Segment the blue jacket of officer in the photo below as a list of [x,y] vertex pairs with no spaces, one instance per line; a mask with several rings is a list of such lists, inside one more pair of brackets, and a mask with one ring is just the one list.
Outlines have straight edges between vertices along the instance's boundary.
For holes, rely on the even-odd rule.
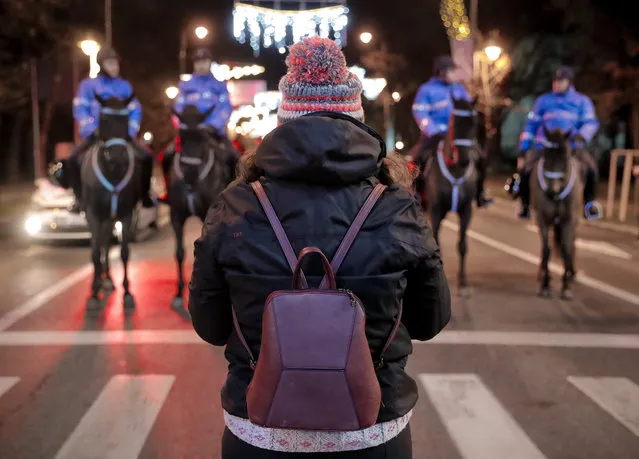
[[227,126],[232,110],[229,93],[226,84],[216,79],[213,74],[205,75],[200,75],[194,74],[190,80],[181,82],[179,88],[179,93],[173,108],[180,114],[186,105],[195,105],[201,113],[204,113],[214,106],[216,107],[207,118],[204,123],[213,128],[221,135],[225,135]]
[[453,109],[453,99],[464,99],[470,101],[471,99],[465,87],[459,83],[448,84],[435,76],[419,88],[416,98],[412,107],[413,115],[420,129],[424,135],[430,138],[437,134],[448,132],[448,125]]
[[[88,138],[98,127],[100,115],[100,105],[95,96],[95,94],[104,99],[115,97],[121,99],[126,99],[134,93],[131,84],[127,81],[119,77],[112,78],[104,73],[100,73],[96,78],[87,78],[80,83],[79,89],[77,94],[73,101],[73,112],[74,118],[79,126],[79,133],[82,138]],[[134,139],[138,134],[142,116],[142,107],[137,99],[133,99],[128,106],[129,114],[129,135]]]
[[550,92],[539,97],[536,101],[532,110],[529,114],[525,129],[520,138],[520,155],[522,155],[532,147],[536,149],[543,149],[547,144],[544,134],[544,127],[549,131],[559,129],[565,132],[572,132],[574,136],[581,135],[586,143],[590,142],[599,129],[599,122],[596,116],[593,104],[589,97],[578,92],[572,86],[564,93]]

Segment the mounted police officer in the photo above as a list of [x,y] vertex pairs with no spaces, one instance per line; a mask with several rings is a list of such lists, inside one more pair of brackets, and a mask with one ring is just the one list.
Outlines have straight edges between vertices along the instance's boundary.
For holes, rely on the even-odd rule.
[[[201,113],[207,112],[211,107],[215,107],[211,113],[204,122],[204,128],[212,137],[232,152],[233,148],[228,140],[226,127],[232,111],[232,107],[226,83],[217,80],[211,72],[212,58],[211,52],[205,48],[200,48],[193,53],[194,72],[190,80],[181,82],[179,86],[179,92],[174,105],[175,112],[181,113],[185,105],[195,105]],[[167,180],[176,149],[175,143],[167,149],[162,162],[162,166],[165,178]]]
[[526,128],[521,135],[520,148],[520,155],[518,159],[518,172],[521,176],[520,191],[522,202],[522,208],[518,218],[530,219],[530,175],[532,166],[541,157],[542,151],[547,142],[544,136],[544,127],[549,131],[556,129],[572,133],[572,145],[575,150],[575,154],[587,167],[586,180],[584,190],[585,216],[589,219],[597,219],[601,217],[601,205],[596,201],[597,165],[595,160],[587,150],[587,146],[599,129],[599,122],[596,116],[592,101],[586,96],[576,91],[573,85],[574,73],[572,69],[564,66],[559,68],[555,73],[552,92],[540,96],[536,101],[532,110],[529,114]]
[[[414,117],[421,131],[421,139],[411,152],[413,159],[420,167],[422,171],[431,155],[435,153],[439,141],[442,135],[447,133],[450,119],[453,109],[453,99],[460,99],[471,100],[466,89],[461,83],[455,82],[454,73],[456,66],[452,58],[448,56],[440,56],[435,60],[433,77],[419,88],[412,109]],[[479,153],[475,159],[478,172],[478,190],[476,199],[478,207],[485,207],[494,200],[485,196],[484,185],[486,170],[486,165],[483,156]]]
[[[133,91],[129,82],[119,77],[120,69],[118,54],[112,49],[107,47],[100,50],[97,57],[97,61],[100,66],[100,74],[95,78],[87,78],[80,83],[78,93],[73,102],[73,110],[74,118],[79,126],[79,132],[82,140],[70,154],[70,182],[76,198],[71,211],[77,213],[82,209],[81,166],[85,152],[95,143],[100,115],[100,105],[95,96],[105,99],[112,97],[126,99],[132,95]],[[129,140],[142,167],[143,207],[153,207],[154,203],[150,196],[150,187],[153,164],[153,156],[136,142],[135,138],[139,132],[143,109],[136,98],[128,105],[129,115]]]

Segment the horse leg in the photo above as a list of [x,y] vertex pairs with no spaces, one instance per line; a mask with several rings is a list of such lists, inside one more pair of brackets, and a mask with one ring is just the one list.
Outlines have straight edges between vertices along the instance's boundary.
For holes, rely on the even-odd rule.
[[458,281],[460,295],[464,298],[469,298],[469,293],[466,276],[467,234],[467,232],[472,216],[472,205],[470,201],[467,206],[465,206],[459,216],[460,218],[459,238],[458,247],[458,253],[460,258],[459,262],[460,262]]
[[551,249],[550,250],[549,237],[549,227],[543,222],[539,222],[539,226],[542,243],[542,252],[540,270],[541,283],[540,296],[547,298],[550,296],[550,275],[548,267]]
[[[433,234],[438,246],[439,246],[439,234],[442,222],[446,214],[442,214],[439,209],[433,208],[431,212],[431,222]],[[439,247],[440,251],[441,253],[441,247]]]
[[561,254],[564,261],[564,265],[565,269],[562,280],[562,290],[561,297],[565,300],[572,300],[573,296],[571,288],[575,275],[574,260],[574,223],[569,221],[561,230]]
[[97,217],[89,210],[87,210],[87,219],[89,223],[91,234],[91,238],[92,260],[94,268],[94,273],[92,285],[92,292],[91,297],[87,300],[86,307],[89,310],[94,310],[101,307],[99,292],[101,285],[101,278],[102,262],[101,258],[102,240],[102,231]]
[[104,265],[103,272],[104,274],[101,285],[103,290],[109,292],[114,291],[114,284],[110,272],[110,261],[109,256],[111,245],[111,241],[113,236],[112,229],[112,225],[110,222],[106,222],[102,227],[102,236],[104,244]]
[[177,292],[172,302],[172,308],[175,309],[182,310],[184,306],[183,293],[184,286],[183,267],[184,258],[185,254],[183,238],[184,234],[184,227],[186,219],[180,215],[174,214],[172,212],[171,221],[176,240],[176,257],[178,272],[178,281]]
[[132,219],[132,214],[121,220],[122,226],[121,258],[123,265],[124,277],[123,281],[124,295],[123,301],[125,309],[131,309],[135,308],[135,301],[129,290],[128,268],[129,254],[130,256],[129,246],[133,236]]

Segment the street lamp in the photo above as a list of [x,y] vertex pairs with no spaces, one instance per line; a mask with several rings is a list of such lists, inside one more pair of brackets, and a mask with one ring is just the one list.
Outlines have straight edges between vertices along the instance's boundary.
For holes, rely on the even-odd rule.
[[491,62],[494,62],[498,60],[502,53],[502,49],[498,46],[494,45],[490,45],[486,47],[484,51],[486,55]]
[[165,92],[168,98],[172,100],[173,100],[177,97],[179,93],[179,89],[178,88],[174,86],[169,86],[171,87],[166,88]]
[[96,78],[100,70],[97,60],[97,55],[101,48],[100,44],[93,40],[88,39],[81,41],[78,45],[84,54],[90,58],[90,71],[89,76],[92,78]]
[[201,40],[205,39],[208,35],[209,31],[206,27],[202,26],[197,26],[199,27],[196,27],[194,32],[196,37]]
[[[180,44],[179,60],[180,62],[180,74],[186,74],[186,59],[188,44],[188,29],[184,29],[181,35]],[[197,26],[193,31],[195,37],[199,40],[203,40],[209,35],[209,31],[207,27],[201,26]]]
[[397,103],[401,101],[401,94],[398,92],[396,91],[392,93],[392,97],[395,102]]
[[360,36],[361,43],[368,44],[372,41],[373,37],[372,33],[368,32],[363,32]]

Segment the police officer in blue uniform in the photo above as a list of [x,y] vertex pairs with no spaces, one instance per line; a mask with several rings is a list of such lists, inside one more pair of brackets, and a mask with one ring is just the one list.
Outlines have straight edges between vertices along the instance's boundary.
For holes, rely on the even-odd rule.
[[537,99],[532,110],[529,114],[527,124],[524,131],[521,135],[520,148],[520,155],[518,159],[518,172],[521,176],[520,191],[522,202],[522,208],[518,218],[530,219],[530,186],[529,182],[532,165],[540,158],[546,142],[544,134],[544,127],[550,131],[556,129],[572,133],[572,145],[575,150],[575,154],[587,167],[586,181],[584,189],[585,215],[587,219],[597,219],[601,217],[601,206],[595,199],[597,179],[597,162],[587,150],[587,146],[599,129],[599,122],[596,116],[592,101],[587,96],[576,91],[573,85],[574,73],[572,69],[564,66],[559,68],[555,73],[552,92],[544,94]]
[[[211,52],[205,48],[200,48],[193,53],[194,72],[190,80],[181,82],[179,86],[179,92],[174,105],[175,112],[181,113],[185,105],[195,105],[202,114],[214,106],[213,110],[204,122],[204,126],[212,137],[230,151],[234,150],[227,137],[227,126],[232,110],[229,94],[226,83],[217,80],[211,72],[212,58]],[[167,181],[176,146],[172,145],[167,150],[162,162],[163,171]]]
[[[435,60],[433,77],[419,88],[412,108],[414,117],[422,133],[419,143],[413,148],[412,155],[414,160],[422,170],[428,160],[428,156],[433,154],[442,135],[447,133],[449,121],[453,110],[453,99],[460,99],[471,100],[466,88],[460,83],[454,81],[454,71],[456,67],[452,58],[448,56],[440,56]],[[492,203],[492,199],[485,196],[484,185],[486,170],[486,165],[483,157],[479,153],[475,159],[478,172],[478,183],[477,204],[480,208]]]
[[[95,141],[100,117],[100,103],[95,99],[95,94],[104,99],[115,97],[125,100],[133,94],[133,90],[129,82],[119,77],[120,70],[119,57],[115,50],[107,47],[100,50],[96,59],[101,69],[99,75],[95,78],[87,78],[80,83],[78,93],[73,102],[73,110],[74,118],[79,126],[79,132],[82,140],[70,154],[70,159],[68,163],[70,171],[70,182],[76,198],[71,211],[77,213],[82,209],[81,166],[84,154]],[[150,196],[150,184],[152,175],[153,161],[152,155],[137,143],[136,138],[140,129],[140,124],[142,116],[142,108],[136,98],[128,105],[129,115],[129,141],[132,145],[141,164],[142,168],[143,203],[144,207],[153,207],[154,203]]]

